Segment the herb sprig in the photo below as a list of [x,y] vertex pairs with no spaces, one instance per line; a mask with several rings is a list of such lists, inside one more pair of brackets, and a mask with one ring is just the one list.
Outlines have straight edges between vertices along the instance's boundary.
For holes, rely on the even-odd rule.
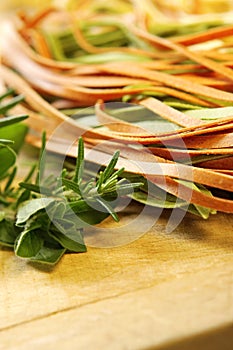
[[[119,221],[118,216],[114,209],[117,203],[115,200],[120,195],[126,195],[131,193],[142,184],[136,183],[130,184],[123,179],[117,178],[123,173],[124,169],[114,171],[120,152],[116,152],[108,165],[97,180],[93,178],[88,181],[83,179],[84,171],[84,144],[81,137],[78,143],[78,153],[74,175],[64,168],[59,176],[51,175],[41,180],[39,184],[32,184],[28,182],[20,182],[20,188],[30,193],[30,198],[18,207],[16,226],[22,229],[14,244],[14,249],[17,256],[39,262],[50,264],[55,264],[62,256],[66,251],[79,252],[86,252],[86,247],[83,239],[82,232],[85,227],[99,223],[108,216],[111,215],[115,221]],[[43,155],[39,160],[38,170],[43,166]]]
[[[0,141],[1,151],[6,150],[5,159],[9,161],[5,165],[1,164],[0,179],[5,181],[0,193],[0,244],[13,248],[16,255],[21,258],[25,258],[31,261],[54,265],[58,262],[65,252],[83,252],[87,250],[82,234],[85,227],[97,224],[110,215],[116,221],[120,221],[115,211],[119,196],[132,194],[142,183],[131,183],[120,177],[125,169],[114,170],[120,153],[116,151],[111,160],[104,170],[89,180],[85,180],[84,157],[84,143],[81,137],[78,143],[78,152],[74,171],[68,171],[64,167],[58,177],[52,174],[44,176],[46,136],[44,132],[42,138],[42,146],[37,166],[33,165],[26,178],[15,188],[17,169],[14,165],[16,160],[16,154],[9,146],[10,141]],[[14,121],[17,123],[27,117],[25,115],[20,117],[8,117],[1,120],[2,125],[6,126]]]

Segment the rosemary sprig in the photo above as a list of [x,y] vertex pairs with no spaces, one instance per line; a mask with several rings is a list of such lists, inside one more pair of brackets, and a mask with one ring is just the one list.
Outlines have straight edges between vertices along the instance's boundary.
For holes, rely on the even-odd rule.
[[86,180],[84,165],[84,143],[81,137],[79,140],[75,171],[62,170],[59,176],[51,175],[45,176],[45,162],[46,134],[42,134],[42,143],[38,163],[33,165],[24,180],[16,186],[17,169],[15,165],[18,150],[26,133],[27,127],[19,123],[27,116],[6,116],[7,112],[17,103],[22,102],[22,97],[8,98],[14,93],[10,90],[0,97],[0,103],[7,98],[7,103],[0,104],[0,109],[6,118],[0,119],[0,136],[2,130],[8,136],[8,127],[12,137],[12,126],[16,142],[21,140],[14,152],[10,146],[14,142],[7,139],[0,139],[0,154],[1,158],[0,173],[1,186],[0,191],[0,244],[13,248],[16,256],[33,261],[49,264],[56,264],[65,252],[85,252],[86,248],[83,238],[82,232],[85,227],[99,223],[110,214],[116,222],[119,219],[115,211],[118,196],[132,194],[140,186],[141,182],[130,184],[123,179],[117,178],[122,174],[124,169],[114,171],[120,152],[115,153],[109,164],[100,175],[96,174],[93,178]]
[[124,169],[113,171],[119,156],[119,152],[115,153],[109,164],[101,174],[98,180],[92,179],[88,181],[83,180],[84,166],[84,143],[80,137],[75,171],[75,175],[71,178],[71,173],[64,168],[58,177],[51,175],[41,179],[43,168],[43,153],[45,149],[45,142],[44,142],[37,168],[37,175],[34,183],[30,182],[35,169],[35,165],[25,180],[19,184],[20,188],[14,189],[10,187],[16,175],[16,167],[7,175],[7,182],[2,193],[2,206],[0,218],[0,243],[13,248],[17,256],[33,261],[49,264],[56,264],[65,252],[86,252],[86,247],[83,239],[82,232],[85,227],[99,223],[108,216],[111,215],[115,221],[120,221],[115,211],[116,201],[117,196],[130,194],[142,184],[140,183],[127,184],[123,179],[117,179]]

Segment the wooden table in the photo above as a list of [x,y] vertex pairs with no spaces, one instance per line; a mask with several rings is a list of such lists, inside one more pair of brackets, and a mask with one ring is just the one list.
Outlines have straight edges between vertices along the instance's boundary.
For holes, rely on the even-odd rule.
[[[82,350],[138,350],[154,349],[169,350],[227,350],[233,349],[233,215],[218,214],[205,221],[188,214],[178,228],[169,235],[162,233],[167,214],[164,214],[143,237],[126,245],[113,248],[89,248],[87,253],[66,255],[54,269],[44,268],[30,264],[18,258],[8,249],[0,249],[0,350],[7,350],[38,350],[42,349],[51,350],[75,349]],[[129,220],[135,212],[133,207],[121,221]],[[107,220],[106,229],[112,223]]]
[[[89,248],[87,253],[66,255],[54,269],[36,267],[14,256],[12,252],[6,249],[0,250],[1,275],[0,300],[0,325],[1,329],[0,350],[52,349],[161,349],[168,350],[233,349],[233,215],[220,214],[212,216],[207,222],[189,214],[174,232],[168,235],[161,233],[166,221],[166,214],[162,215],[146,235],[126,245],[113,248]],[[122,222],[133,217],[138,208],[134,208],[123,215]],[[108,219],[105,225],[106,229],[113,224]]]

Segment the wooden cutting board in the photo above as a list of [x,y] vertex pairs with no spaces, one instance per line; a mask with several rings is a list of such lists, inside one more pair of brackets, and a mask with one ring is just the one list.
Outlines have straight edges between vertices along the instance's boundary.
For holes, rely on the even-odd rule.
[[[165,212],[148,232],[139,239],[126,245],[113,248],[89,248],[87,253],[66,255],[54,269],[44,268],[32,265],[15,257],[12,252],[6,249],[0,250],[1,277],[0,300],[0,349],[8,350],[45,349],[147,349],[186,349],[233,349],[233,215],[222,214],[213,215],[207,222],[191,215],[187,215],[180,225],[169,235],[162,232],[167,219]],[[134,218],[139,207],[135,206],[122,213],[122,225],[129,220]],[[107,220],[105,224],[106,230],[112,226],[112,220]]]

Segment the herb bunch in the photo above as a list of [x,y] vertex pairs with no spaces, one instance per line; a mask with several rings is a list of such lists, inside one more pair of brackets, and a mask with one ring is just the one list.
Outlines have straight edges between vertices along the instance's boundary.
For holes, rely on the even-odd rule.
[[[0,176],[1,183],[0,202],[0,244],[13,248],[15,253],[18,257],[25,258],[31,261],[55,265],[66,252],[85,252],[87,249],[85,245],[82,233],[85,227],[99,223],[111,214],[115,221],[120,221],[115,210],[119,196],[131,194],[142,183],[129,183],[124,178],[119,179],[125,169],[114,170],[120,153],[116,151],[107,167],[94,177],[86,180],[84,165],[84,143],[81,137],[78,143],[78,152],[74,171],[69,171],[64,168],[58,176],[52,174],[44,175],[46,157],[45,156],[46,134],[42,135],[42,144],[38,164],[33,165],[26,178],[15,187],[17,169],[14,165],[16,160],[16,152],[8,146],[12,141],[0,139],[0,147],[1,158],[5,161],[1,163]],[[26,116],[6,117],[0,121],[0,128],[24,120]],[[9,104],[9,109],[14,100],[13,98]],[[20,124],[14,124],[17,130]]]

